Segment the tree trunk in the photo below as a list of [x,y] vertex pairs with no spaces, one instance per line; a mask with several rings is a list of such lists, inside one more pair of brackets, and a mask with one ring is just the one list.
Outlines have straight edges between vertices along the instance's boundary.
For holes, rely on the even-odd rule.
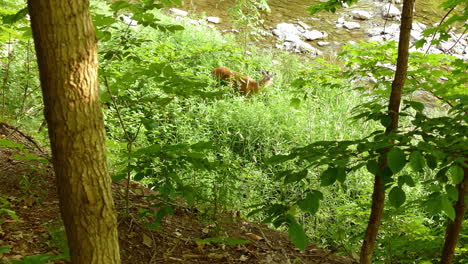
[[460,233],[466,210],[467,207],[466,202],[466,195],[468,192],[468,169],[466,166],[464,169],[464,180],[457,185],[458,195],[458,199],[454,206],[456,214],[454,221],[450,221],[446,229],[445,242],[442,253],[441,264],[448,264],[452,263],[453,258],[459,234]]
[[[402,92],[407,73],[407,68],[409,52],[409,46],[410,34],[412,26],[413,10],[415,0],[404,0],[401,23],[398,51],[397,66],[393,82],[388,109],[389,116],[391,117],[391,122],[384,133],[388,134],[396,132],[398,127],[399,115]],[[372,256],[376,240],[384,209],[385,194],[384,185],[382,182],[381,171],[388,166],[386,161],[387,154],[392,148],[388,148],[381,153],[379,170],[375,175],[373,195],[372,196],[372,207],[367,229],[365,235],[361,249],[360,260],[360,264],[372,264]]]
[[89,0],[72,0],[68,1],[58,0],[29,0],[28,5],[38,62],[45,109],[45,115],[48,125],[54,168],[56,174],[61,214],[66,230],[72,263],[83,264],[93,264],[97,263],[108,264],[120,263],[115,209],[110,186],[111,180],[107,172],[104,125],[99,100],[99,92],[97,80],[97,42],[89,11]]

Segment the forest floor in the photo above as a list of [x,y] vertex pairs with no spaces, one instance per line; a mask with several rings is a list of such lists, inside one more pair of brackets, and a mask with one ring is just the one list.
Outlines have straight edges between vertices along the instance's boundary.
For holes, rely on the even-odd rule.
[[[227,214],[218,218],[218,225],[213,225],[211,221],[204,221],[200,212],[182,203],[171,205],[175,213],[164,218],[159,229],[151,231],[145,224],[145,219],[137,215],[143,209],[151,209],[153,204],[158,202],[149,200],[151,191],[136,183],[132,183],[130,190],[130,212],[125,215],[119,214],[118,220],[120,248],[122,263],[127,264],[154,263],[208,263],[212,264],[223,263],[276,263],[280,264],[293,263],[350,264],[356,262],[349,257],[337,256],[331,251],[311,245],[303,252],[296,249],[289,240],[287,233],[274,230],[264,225],[250,222],[238,217]],[[20,219],[16,220],[0,214],[0,248],[9,247],[11,252],[5,253],[0,252],[0,261],[18,260],[26,256],[47,254],[56,255],[63,253],[66,243],[63,225],[60,219],[59,205],[52,166],[49,162],[40,162],[28,160],[19,160],[13,155],[25,153],[18,150],[0,147],[0,211],[4,206],[1,202],[6,200],[10,204],[7,209],[13,210]],[[42,150],[32,138],[13,127],[0,122],[0,138],[8,139],[26,146],[25,150],[48,160],[48,151]],[[125,212],[126,183],[113,183],[114,199],[119,212]],[[207,240],[211,237],[229,237],[237,240],[225,240],[221,243],[215,239]],[[69,263],[62,260],[57,260],[53,263]]]

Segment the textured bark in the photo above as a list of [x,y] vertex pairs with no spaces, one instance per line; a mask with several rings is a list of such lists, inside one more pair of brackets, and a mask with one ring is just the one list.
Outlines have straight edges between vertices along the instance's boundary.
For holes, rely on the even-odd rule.
[[99,93],[97,79],[97,42],[89,11],[89,2],[80,0],[29,0],[28,5],[38,62],[45,109],[45,117],[47,121],[60,202],[61,215],[65,225],[71,256],[72,263],[85,264],[101,263],[106,264],[120,263],[116,217],[110,186],[111,180],[107,172],[105,142],[105,136],[102,113],[99,102]]
[[464,169],[464,180],[457,185],[458,195],[458,199],[454,206],[456,214],[454,221],[450,221],[446,229],[445,242],[442,253],[441,262],[443,264],[448,264],[452,263],[457,242],[459,234],[461,230],[467,206],[465,198],[468,192],[468,169],[466,166]]
[[[399,112],[403,88],[407,73],[410,34],[412,26],[413,10],[415,0],[404,0],[401,23],[398,50],[397,66],[393,82],[388,109],[389,114],[391,118],[391,122],[384,133],[389,134],[397,131],[399,119]],[[381,154],[379,170],[375,175],[373,195],[372,196],[372,205],[371,212],[360,253],[360,264],[371,264],[373,251],[375,246],[378,231],[380,226],[384,208],[385,195],[384,184],[382,184],[382,177],[380,171],[388,166],[386,162],[387,154],[392,148],[388,148]]]

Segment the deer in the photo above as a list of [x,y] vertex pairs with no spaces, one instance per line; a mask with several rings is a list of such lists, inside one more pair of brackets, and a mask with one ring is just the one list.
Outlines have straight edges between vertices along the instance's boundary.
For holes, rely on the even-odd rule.
[[236,89],[246,96],[250,96],[258,93],[267,87],[272,85],[273,79],[276,74],[265,70],[261,70],[262,75],[263,73],[264,78],[258,82],[248,76],[244,75],[229,68],[225,67],[218,67],[211,71],[214,77],[219,80],[227,83],[231,85]]

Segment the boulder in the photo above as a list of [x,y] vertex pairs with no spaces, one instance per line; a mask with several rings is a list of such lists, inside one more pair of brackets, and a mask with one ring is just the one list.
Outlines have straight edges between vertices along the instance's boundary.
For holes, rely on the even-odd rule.
[[215,17],[209,16],[205,18],[206,20],[207,21],[214,24],[218,24],[221,23],[221,19],[219,17]]
[[361,20],[367,20],[371,18],[372,18],[372,14],[370,12],[361,10],[355,10],[350,12],[353,18]]
[[325,34],[317,30],[313,30],[311,31],[307,30],[301,35],[307,40],[312,40],[323,39]]
[[169,14],[170,13],[173,15],[184,17],[188,15],[188,12],[180,9],[174,8],[170,8],[169,10]]
[[384,18],[388,18],[391,19],[400,17],[401,12],[400,11],[396,6],[390,3],[386,4],[381,7],[381,13]]
[[360,24],[356,22],[352,22],[346,21],[343,25],[344,28],[351,29],[356,29],[360,28]]
[[293,40],[300,39],[299,34],[300,36],[300,32],[294,24],[288,23],[279,23],[273,31],[273,34],[279,38],[279,39],[283,40],[287,39],[292,41]]

